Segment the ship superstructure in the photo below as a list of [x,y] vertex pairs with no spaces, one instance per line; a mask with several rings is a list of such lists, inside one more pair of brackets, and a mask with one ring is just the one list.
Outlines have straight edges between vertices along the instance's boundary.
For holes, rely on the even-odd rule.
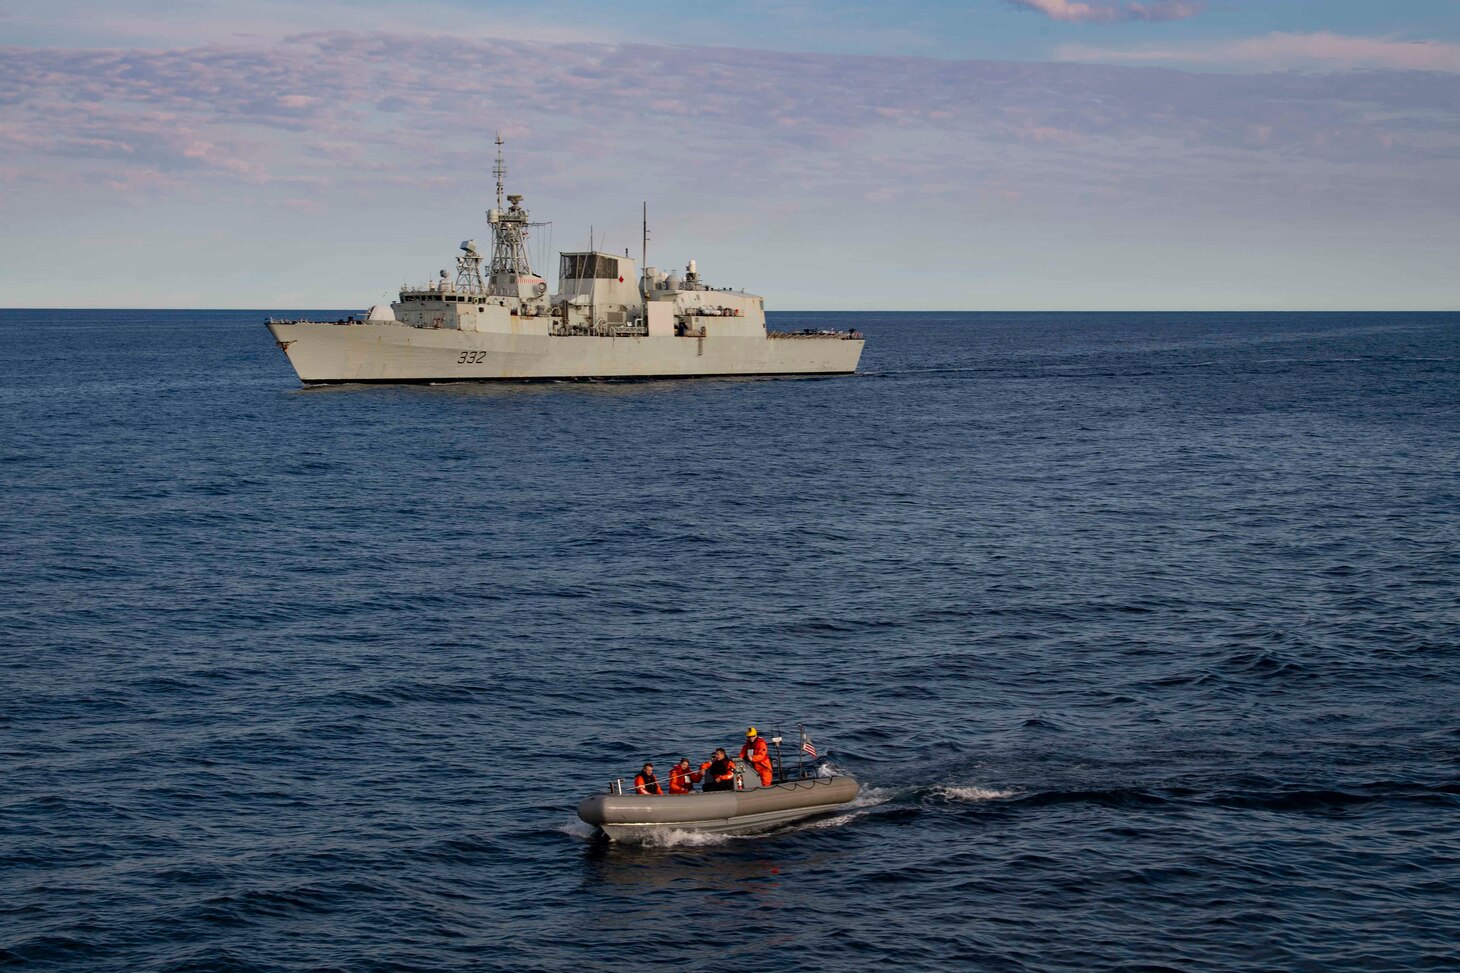
[[444,269],[436,281],[401,288],[396,303],[374,306],[363,316],[332,322],[271,320],[266,324],[304,383],[459,381],[574,378],[626,378],[854,373],[864,342],[857,331],[767,332],[762,298],[744,291],[707,287],[691,259],[682,273],[640,268],[632,257],[593,250],[560,254],[558,291],[550,296],[547,281],[530,267],[527,242],[532,224],[521,195],[503,195],[502,140],[498,137],[496,206],[486,213],[492,238],[489,264],[473,239],[461,242],[455,277]]

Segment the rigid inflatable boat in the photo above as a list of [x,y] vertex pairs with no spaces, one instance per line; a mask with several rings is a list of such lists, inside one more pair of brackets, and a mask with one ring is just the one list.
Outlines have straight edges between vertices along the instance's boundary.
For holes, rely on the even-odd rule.
[[856,779],[846,776],[787,778],[763,787],[753,773],[742,775],[745,789],[659,796],[616,793],[622,788],[611,787],[610,792],[588,797],[578,804],[578,816],[613,840],[665,829],[741,834],[766,830],[803,818],[826,813],[854,799],[861,789]]

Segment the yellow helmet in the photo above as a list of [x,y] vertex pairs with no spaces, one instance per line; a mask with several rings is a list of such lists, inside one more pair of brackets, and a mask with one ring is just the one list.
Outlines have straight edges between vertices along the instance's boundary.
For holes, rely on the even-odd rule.
[[755,737],[757,734],[756,727],[752,726],[747,729],[747,737]]

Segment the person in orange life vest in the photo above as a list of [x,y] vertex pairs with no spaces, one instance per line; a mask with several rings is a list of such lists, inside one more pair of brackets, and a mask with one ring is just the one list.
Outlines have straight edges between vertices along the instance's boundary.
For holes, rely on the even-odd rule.
[[771,786],[774,781],[774,771],[765,740],[759,736],[755,727],[751,726],[747,731],[746,741],[740,752],[741,759],[747,760],[758,773],[762,786]]
[[733,791],[735,787],[734,781],[736,769],[733,761],[729,759],[724,748],[717,748],[714,752],[714,759],[702,764],[700,770],[706,779],[702,789],[706,792],[717,791]]
[[647,762],[634,780],[635,793],[642,795],[663,795],[663,791],[657,778],[654,774],[652,764]]
[[688,794],[693,792],[693,785],[702,779],[703,773],[692,770],[688,757],[682,757],[680,762],[671,769],[669,777],[669,794],[674,795]]

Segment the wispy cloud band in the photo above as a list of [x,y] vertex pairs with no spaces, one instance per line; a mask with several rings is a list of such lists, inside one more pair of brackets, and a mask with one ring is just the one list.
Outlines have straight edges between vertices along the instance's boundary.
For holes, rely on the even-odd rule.
[[1162,64],[1176,66],[1216,66],[1228,69],[1282,70],[1312,68],[1326,70],[1362,68],[1460,73],[1460,44],[1434,41],[1418,41],[1341,35],[1327,32],[1305,33],[1277,33],[1217,42],[1121,47],[1097,47],[1073,44],[1061,46],[1056,53],[1061,60],[1129,64]]
[[1078,0],[1007,0],[1014,7],[1040,13],[1052,19],[1067,22],[1100,23],[1157,22],[1181,20],[1195,16],[1203,11],[1204,4],[1195,0],[1127,0],[1123,2],[1082,2]]
[[105,186],[125,196],[187,192],[225,183],[290,209],[333,192],[377,193],[383,186],[434,192],[483,178],[490,133],[501,127],[544,190],[615,193],[623,170],[666,190],[716,189],[793,201],[811,198],[888,199],[890,194],[981,198],[1165,192],[1182,182],[1190,199],[1213,197],[1222,181],[1273,187],[1313,183],[1315,167],[1365,166],[1416,167],[1417,186],[1453,176],[1460,140],[1452,105],[1460,103],[1460,77],[1395,73],[1326,76],[1197,74],[1113,66],[778,54],[761,51],[606,44],[555,45],[331,31],[255,47],[210,46],[160,51],[6,49],[0,52],[0,148],[16,177],[56,186]]

